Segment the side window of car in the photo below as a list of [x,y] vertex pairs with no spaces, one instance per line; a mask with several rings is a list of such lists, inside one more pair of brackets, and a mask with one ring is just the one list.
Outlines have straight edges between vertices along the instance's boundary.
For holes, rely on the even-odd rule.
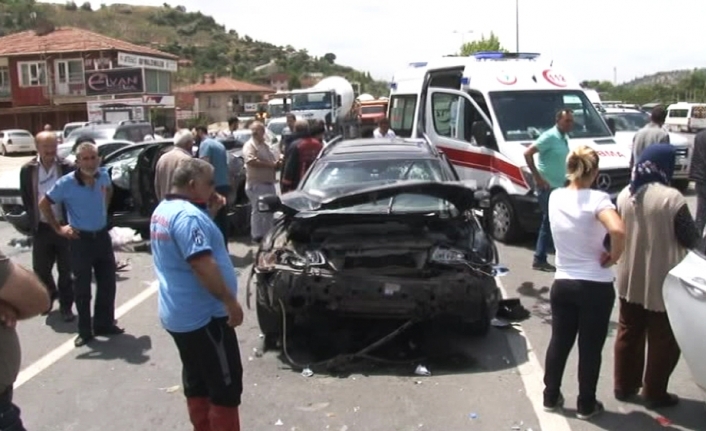
[[127,135],[127,130],[123,128],[124,129],[118,129],[115,134],[114,137],[114,139],[119,140],[130,140],[128,134]]

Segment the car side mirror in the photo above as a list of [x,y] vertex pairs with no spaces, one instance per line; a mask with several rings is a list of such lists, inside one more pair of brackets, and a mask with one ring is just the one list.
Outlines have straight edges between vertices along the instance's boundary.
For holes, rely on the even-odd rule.
[[474,200],[479,204],[477,205],[481,208],[490,208],[490,201],[491,195],[489,194],[491,193],[486,190],[476,190],[474,193]]
[[275,195],[266,195],[259,197],[257,204],[259,212],[266,213],[274,213],[280,210],[282,205],[279,196]]

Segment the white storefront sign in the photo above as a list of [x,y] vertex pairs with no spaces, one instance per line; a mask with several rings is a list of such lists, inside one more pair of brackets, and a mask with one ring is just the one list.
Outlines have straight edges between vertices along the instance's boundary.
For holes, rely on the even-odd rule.
[[147,95],[142,96],[143,104],[167,109],[174,108],[175,106],[175,96],[171,95],[157,96]]
[[137,105],[132,108],[133,114],[133,120],[144,120],[143,98],[129,98],[127,99],[120,99],[104,100],[90,101],[86,102],[88,121],[103,121],[103,112],[101,108],[103,105],[110,104],[117,104],[117,103],[129,105]]
[[118,52],[118,57],[117,61],[119,66],[130,67],[140,67],[150,69],[172,72],[177,72],[178,66],[175,60],[162,59],[126,53],[124,52]]

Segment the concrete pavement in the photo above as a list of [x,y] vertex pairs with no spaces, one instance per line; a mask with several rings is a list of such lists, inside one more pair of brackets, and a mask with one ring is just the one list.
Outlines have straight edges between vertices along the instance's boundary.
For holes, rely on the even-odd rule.
[[[238,331],[245,372],[242,414],[243,429],[252,430],[451,430],[474,429],[478,430],[615,431],[646,431],[666,429],[655,420],[657,414],[632,404],[620,403],[612,399],[612,349],[615,333],[613,328],[606,344],[599,396],[606,404],[607,413],[589,424],[571,418],[576,391],[576,351],[568,363],[565,381],[567,416],[541,412],[542,368],[544,355],[550,335],[548,293],[552,275],[531,271],[532,244],[511,247],[499,245],[502,260],[512,271],[500,280],[509,295],[520,297],[533,316],[518,329],[492,330],[488,338],[469,340],[458,337],[451,339],[460,358],[454,366],[426,364],[433,375],[426,377],[414,375],[414,367],[389,369],[361,368],[343,376],[318,375],[306,377],[288,368],[276,352],[255,353],[263,351],[254,310],[247,310],[244,324]],[[120,275],[118,287],[118,315],[128,334],[77,349],[73,348],[74,324],[64,324],[54,314],[19,323],[19,329],[23,347],[23,368],[15,395],[29,430],[190,430],[180,383],[180,364],[171,339],[161,328],[157,319],[151,258],[148,254],[118,253],[118,259],[131,258],[131,267]],[[682,361],[674,375],[670,389],[682,397],[681,406],[661,412],[673,422],[672,430],[706,430],[706,412],[702,399]],[[241,284],[240,297],[244,304],[244,278],[253,256],[253,248],[235,242],[230,245]],[[0,222],[0,249],[23,265],[30,266],[30,251],[8,247],[7,242],[18,236],[7,223]],[[7,167],[23,162],[19,157],[12,157]],[[0,156],[0,170],[4,170],[6,160]]]

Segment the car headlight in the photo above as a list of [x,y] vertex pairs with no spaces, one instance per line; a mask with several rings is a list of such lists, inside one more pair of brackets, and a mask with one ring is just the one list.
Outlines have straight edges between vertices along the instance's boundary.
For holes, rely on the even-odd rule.
[[433,250],[431,257],[431,261],[438,263],[445,264],[463,264],[467,263],[466,254],[461,251],[449,248],[439,247]]
[[309,266],[324,266],[326,263],[326,259],[322,252],[318,251],[306,251],[303,256],[297,253],[290,251],[283,253],[280,257],[280,262],[284,263],[294,268],[300,269]]

